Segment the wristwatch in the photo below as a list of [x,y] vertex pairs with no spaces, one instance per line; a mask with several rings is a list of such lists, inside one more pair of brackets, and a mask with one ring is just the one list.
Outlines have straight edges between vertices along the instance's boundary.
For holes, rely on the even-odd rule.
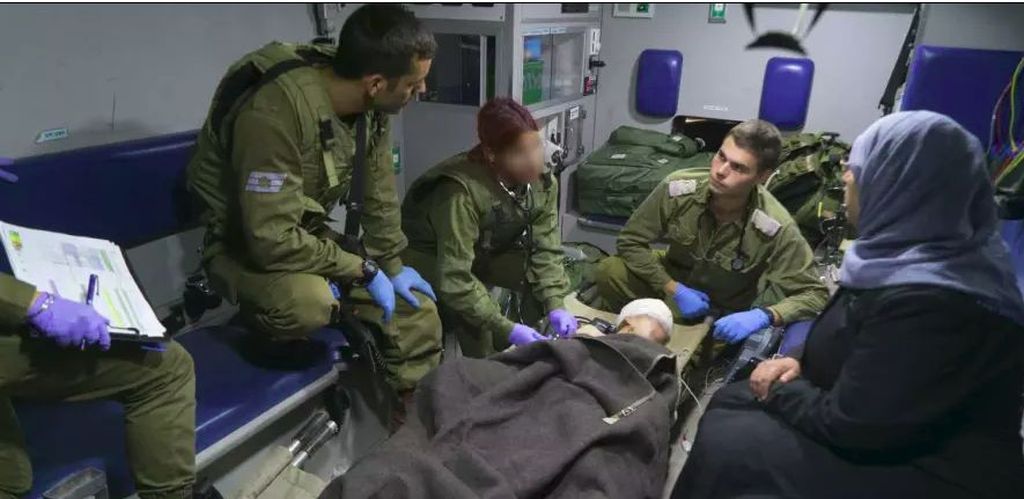
[[379,272],[379,267],[375,261],[367,259],[361,263],[362,278],[356,280],[354,284],[360,287],[364,287],[370,284]]

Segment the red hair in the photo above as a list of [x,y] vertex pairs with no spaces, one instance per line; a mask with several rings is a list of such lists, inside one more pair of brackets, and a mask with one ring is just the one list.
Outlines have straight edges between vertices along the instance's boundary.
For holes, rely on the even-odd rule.
[[526,108],[512,99],[503,97],[499,97],[490,100],[479,111],[477,121],[477,131],[480,145],[494,153],[498,153],[515,144],[524,133],[539,131],[539,126]]

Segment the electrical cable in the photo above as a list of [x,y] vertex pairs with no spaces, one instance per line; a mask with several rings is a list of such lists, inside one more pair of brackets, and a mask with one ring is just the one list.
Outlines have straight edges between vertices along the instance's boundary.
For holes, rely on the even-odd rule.
[[1010,109],[1009,136],[1008,138],[1011,146],[1011,150],[1016,153],[1018,149],[1016,142],[1015,130],[1016,120],[1017,82],[1024,67],[1024,57],[1022,57],[1011,79],[1010,100]]
[[1019,168],[1021,164],[1024,164],[1024,149],[1021,149],[1010,161],[1010,162],[999,176],[995,183],[998,184],[1002,182],[1005,178],[1014,172]]
[[1001,122],[1000,118],[1002,109],[1002,104],[1011,86],[1011,82],[1007,82],[1007,83],[996,102],[995,106],[994,106],[990,123],[990,128],[989,141],[985,152],[991,155],[994,155],[993,148],[998,142],[998,138],[1001,134]]
[[[680,376],[680,381],[683,385],[685,389],[693,398],[696,404],[701,416],[705,413],[705,409],[699,398],[686,382],[683,376]],[[688,349],[683,349],[680,355],[689,354],[693,353]]]

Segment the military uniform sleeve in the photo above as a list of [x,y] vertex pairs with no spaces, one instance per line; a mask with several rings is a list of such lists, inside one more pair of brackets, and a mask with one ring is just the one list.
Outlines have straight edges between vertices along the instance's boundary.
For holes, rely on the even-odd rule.
[[535,298],[544,305],[547,312],[564,307],[564,299],[569,291],[569,283],[564,264],[565,257],[561,245],[558,218],[558,194],[557,181],[553,181],[542,202],[541,210],[535,219],[531,221],[534,243],[526,278],[532,289]]
[[631,216],[620,233],[617,242],[618,257],[622,258],[627,268],[640,277],[656,290],[662,290],[671,278],[652,252],[651,243],[663,237],[667,230],[667,223],[670,218],[673,204],[668,194],[667,181],[662,181]]
[[12,328],[19,326],[24,322],[33,298],[36,292],[36,288],[30,284],[20,281],[12,276],[5,274],[0,274],[0,325]]
[[257,109],[249,109],[240,113],[235,124],[232,157],[240,206],[241,225],[249,262],[258,269],[267,272],[297,272],[314,274],[334,279],[360,278],[362,260],[359,256],[345,252],[335,242],[315,237],[300,226],[305,210],[301,156],[299,148],[297,122],[292,119]]
[[486,331],[509,332],[514,324],[503,316],[498,306],[491,298],[486,288],[472,273],[472,267],[475,256],[474,245],[479,236],[479,216],[468,193],[462,186],[450,181],[439,183],[434,199],[439,200],[431,208],[430,220],[434,228],[437,239],[437,254],[438,282],[436,288],[439,302],[458,313],[464,320]]
[[787,226],[778,234],[779,242],[770,259],[770,264],[765,280],[776,285],[786,298],[769,307],[778,314],[784,324],[815,318],[826,305],[828,298],[828,291],[817,275],[813,267],[813,255],[811,249],[794,224]]
[[365,197],[365,208],[361,221],[364,230],[363,239],[367,254],[376,261],[389,276],[397,275],[403,268],[399,255],[409,244],[401,228],[400,204],[398,200],[391,149],[390,122],[384,121],[382,135],[374,138],[374,149],[368,154]]

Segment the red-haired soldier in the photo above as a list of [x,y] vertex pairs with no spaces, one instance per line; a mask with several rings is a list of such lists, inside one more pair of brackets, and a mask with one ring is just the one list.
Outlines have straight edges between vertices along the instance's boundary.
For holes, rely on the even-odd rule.
[[[413,184],[402,205],[402,227],[410,242],[401,259],[427,279],[436,291],[444,329],[456,331],[464,355],[481,358],[513,344],[520,345],[543,338],[532,326],[546,313],[554,330],[564,337],[575,332],[578,323],[564,308],[564,299],[569,291],[558,225],[558,191],[555,177],[543,171],[545,144],[536,122],[525,108],[507,97],[490,100],[479,112],[477,128],[480,143],[469,151],[454,156],[433,167]],[[498,286],[521,292],[522,300],[511,320],[489,294],[488,286]]]

